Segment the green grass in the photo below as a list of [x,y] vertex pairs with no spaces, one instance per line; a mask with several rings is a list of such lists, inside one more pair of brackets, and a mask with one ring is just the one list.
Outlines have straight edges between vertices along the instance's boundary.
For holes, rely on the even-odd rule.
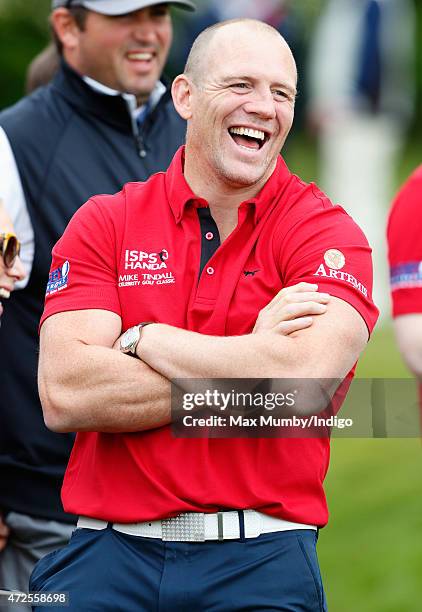
[[[320,532],[319,555],[330,612],[418,612],[422,607],[422,444],[420,439],[334,439],[332,445],[331,466],[325,483],[331,517],[328,526]],[[375,331],[357,369],[357,377],[408,377],[409,375],[396,348],[391,325],[387,325]]]
[[319,555],[330,612],[416,612],[421,609],[422,583],[422,511],[422,444],[418,439],[396,440],[340,440],[333,440],[331,469],[326,482],[326,489],[331,515],[328,527],[320,533]]

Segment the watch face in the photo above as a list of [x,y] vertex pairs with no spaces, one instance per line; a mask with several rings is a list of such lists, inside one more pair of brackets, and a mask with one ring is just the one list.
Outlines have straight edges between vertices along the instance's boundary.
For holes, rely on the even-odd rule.
[[129,350],[134,343],[138,340],[139,336],[139,329],[136,327],[132,327],[125,332],[121,338],[120,346],[121,344],[121,350]]

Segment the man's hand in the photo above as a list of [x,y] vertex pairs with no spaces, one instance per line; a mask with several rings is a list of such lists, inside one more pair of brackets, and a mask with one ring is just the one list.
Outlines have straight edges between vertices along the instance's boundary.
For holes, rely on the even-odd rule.
[[288,335],[294,332],[311,326],[313,322],[312,316],[322,315],[326,312],[328,303],[330,298],[329,294],[318,292],[318,285],[302,282],[295,285],[284,288],[271,300],[267,306],[260,311],[252,333],[273,332],[281,333],[283,335]]
[[1,551],[6,547],[7,543],[7,541],[10,531],[8,527],[4,521],[2,514],[0,512],[0,551]]

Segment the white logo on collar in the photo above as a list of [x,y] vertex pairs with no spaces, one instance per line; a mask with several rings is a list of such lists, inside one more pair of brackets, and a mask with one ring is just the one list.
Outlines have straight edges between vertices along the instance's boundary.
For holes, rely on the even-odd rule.
[[344,254],[340,251],[336,249],[330,249],[325,252],[324,256],[324,260],[327,266],[332,269],[337,270],[341,270],[344,266],[346,262]]

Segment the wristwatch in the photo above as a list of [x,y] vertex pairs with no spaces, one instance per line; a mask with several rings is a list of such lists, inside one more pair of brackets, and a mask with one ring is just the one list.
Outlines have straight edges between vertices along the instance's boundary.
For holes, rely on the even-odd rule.
[[137,356],[136,352],[137,346],[141,338],[141,332],[142,328],[154,322],[148,321],[150,322],[143,322],[130,328],[121,336],[120,341],[120,350],[122,353],[129,354],[136,357]]

